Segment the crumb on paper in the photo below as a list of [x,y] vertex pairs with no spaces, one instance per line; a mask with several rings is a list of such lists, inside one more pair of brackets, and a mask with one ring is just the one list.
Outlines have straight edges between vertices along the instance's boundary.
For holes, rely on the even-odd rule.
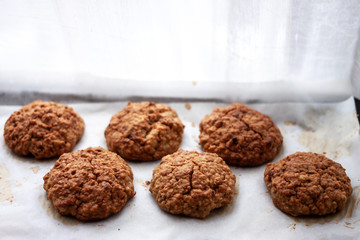
[[136,182],[142,185],[143,187],[148,188],[150,184],[150,182],[149,181],[145,181],[141,179],[137,179]]
[[102,227],[105,225],[103,224],[99,224],[96,226]]
[[146,188],[150,187],[149,186],[149,184],[145,183],[149,181],[146,181],[142,183],[142,186]]
[[192,85],[196,86],[197,85],[197,81],[192,81]]
[[296,125],[296,122],[294,121],[284,121],[284,124],[288,126],[292,126]]
[[291,224],[287,227],[291,229],[289,230],[292,231],[296,230],[296,223],[292,224]]
[[40,167],[38,166],[33,167],[29,168],[32,170],[34,174],[36,174],[40,171]]
[[186,102],[185,107],[187,110],[191,110],[191,105],[187,103]]
[[194,129],[195,127],[195,123],[193,121],[191,125]]
[[12,202],[13,195],[12,192],[11,185],[9,180],[10,176],[8,169],[4,165],[0,165],[0,202],[8,201]]

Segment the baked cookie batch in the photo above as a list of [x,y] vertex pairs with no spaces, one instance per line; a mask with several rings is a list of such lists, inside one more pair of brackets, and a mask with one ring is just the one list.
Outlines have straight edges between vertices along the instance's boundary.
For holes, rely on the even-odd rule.
[[334,213],[343,209],[352,192],[351,182],[342,166],[320,154],[297,152],[282,159],[275,163],[268,163],[274,159],[281,149],[283,138],[280,131],[270,117],[239,103],[234,103],[226,107],[215,108],[213,112],[203,118],[200,124],[200,144],[205,152],[187,151],[180,149],[184,127],[176,112],[168,106],[149,102],[129,103],[124,109],[114,115],[104,132],[108,150],[98,147],[91,147],[70,153],[82,136],[84,129],[84,121],[71,107],[53,102],[43,102],[39,100],[27,105],[12,114],[5,124],[4,131],[5,142],[12,151],[21,156],[31,155],[38,159],[58,158],[54,166],[44,177],[44,187],[48,198],[60,214],[72,216],[82,221],[99,220],[121,211],[129,200],[135,195],[132,170],[125,160],[140,161],[162,160],[154,170],[149,190],[161,209],[172,214],[179,214],[199,218],[206,218],[212,210],[231,204],[234,196],[236,178],[228,165],[244,167],[258,166],[268,162],[264,175],[264,180],[274,204],[280,210],[293,216],[314,215],[324,215]]

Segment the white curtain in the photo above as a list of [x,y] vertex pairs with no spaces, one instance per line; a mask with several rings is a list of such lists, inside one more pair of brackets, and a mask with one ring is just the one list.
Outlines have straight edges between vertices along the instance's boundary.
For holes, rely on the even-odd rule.
[[316,95],[320,101],[322,97],[334,96],[341,98],[353,94],[360,97],[360,0],[255,0],[181,1],[91,0],[47,0],[41,1],[19,0],[0,0],[0,91],[7,92],[36,91],[40,92],[109,95],[113,97],[139,95],[150,96],[216,98],[220,95],[234,99],[295,100],[303,98],[292,96]]

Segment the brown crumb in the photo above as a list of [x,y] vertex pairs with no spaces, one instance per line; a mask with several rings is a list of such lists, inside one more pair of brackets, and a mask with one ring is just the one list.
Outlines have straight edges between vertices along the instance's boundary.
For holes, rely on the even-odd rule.
[[195,127],[196,126],[194,122],[193,121],[191,125],[194,129]]
[[192,83],[195,87],[197,85],[197,81],[192,81]]
[[191,110],[191,105],[187,103],[186,102],[185,107],[187,110]]
[[141,185],[146,188],[148,188],[149,184],[145,183],[149,181],[141,181]]
[[296,125],[296,122],[292,121],[285,121],[284,124],[288,126],[292,126]]
[[33,167],[29,168],[32,170],[34,174],[36,174],[40,171],[40,167],[38,166]]
[[297,230],[296,229],[296,223],[292,224],[290,224],[289,227],[291,231]]

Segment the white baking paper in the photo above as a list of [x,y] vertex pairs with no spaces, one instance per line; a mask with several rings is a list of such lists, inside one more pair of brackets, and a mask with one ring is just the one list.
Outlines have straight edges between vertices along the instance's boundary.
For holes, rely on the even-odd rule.
[[[40,161],[30,157],[19,157],[10,151],[1,136],[0,163],[0,239],[178,239],[351,239],[358,238],[360,226],[360,160],[360,147],[359,126],[356,116],[353,99],[337,103],[299,103],[249,104],[254,108],[271,116],[280,129],[284,137],[284,143],[281,151],[274,161],[298,151],[310,151],[322,153],[343,165],[352,182],[353,192],[344,210],[334,215],[323,217],[305,217],[295,218],[283,213],[274,206],[263,180],[263,175],[266,165],[250,168],[240,168],[230,167],[237,177],[236,192],[232,205],[216,210],[204,220],[172,215],[164,212],[157,206],[145,182],[151,180],[153,168],[161,161],[139,163],[129,162],[134,174],[135,196],[121,212],[105,220],[93,222],[81,222],[73,218],[60,216],[46,198],[46,194],[43,188],[43,177],[54,164],[56,159]],[[126,101],[112,103],[94,103],[70,104],[84,119],[86,126],[82,140],[76,146],[74,151],[92,146],[101,146],[106,148],[104,130],[112,116],[126,105]],[[192,102],[166,102],[176,110],[186,127],[181,145],[183,149],[201,151],[198,141],[199,130],[198,126],[201,119],[212,111],[214,107],[227,105],[226,103]],[[22,106],[0,106],[0,134],[3,135],[3,127],[10,114]]]

